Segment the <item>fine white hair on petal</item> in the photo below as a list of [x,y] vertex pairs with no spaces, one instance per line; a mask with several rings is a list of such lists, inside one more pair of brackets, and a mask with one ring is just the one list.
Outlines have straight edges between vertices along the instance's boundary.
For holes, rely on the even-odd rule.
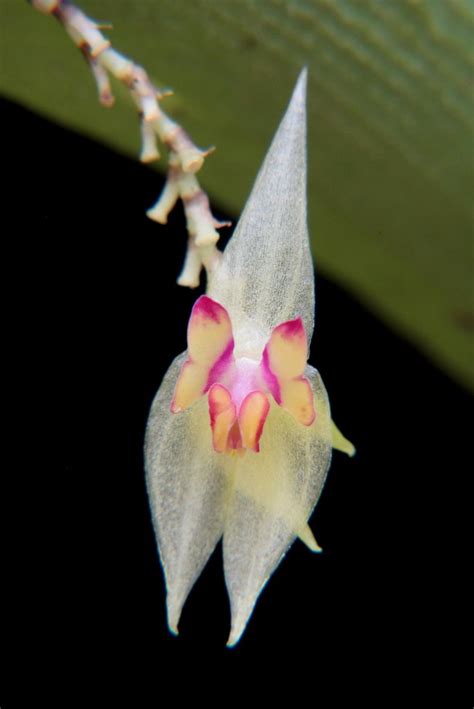
[[222,457],[213,451],[206,396],[189,409],[177,415],[170,413],[170,405],[179,372],[188,354],[184,352],[174,360],[165,376],[152,405],[147,427],[145,447],[145,461],[147,486],[160,556],[166,579],[168,622],[171,631],[176,633],[181,610],[190,591],[222,535],[230,480],[222,468]]
[[[308,236],[306,206],[306,70],[302,70],[288,107],[264,161],[236,229],[225,251],[220,265],[210,278],[208,294],[228,309],[233,323],[237,350],[240,354],[240,339],[248,339],[248,328],[253,322],[260,331],[263,339],[256,343],[256,350],[263,347],[262,342],[272,328],[284,321],[301,316],[310,341],[314,323],[314,275]],[[259,356],[260,352],[251,353],[246,342],[241,348],[250,356]]]
[[319,498],[330,463],[332,448],[330,408],[325,388],[318,371],[308,365],[305,374],[311,382],[315,398],[316,420],[310,427],[301,426],[286,410],[272,404],[261,441],[260,453],[256,454],[249,452],[238,461],[235,471],[233,490],[227,510],[224,531],[224,562],[226,583],[231,604],[232,624],[228,645],[237,644],[262,589],[295,539],[304,528]]

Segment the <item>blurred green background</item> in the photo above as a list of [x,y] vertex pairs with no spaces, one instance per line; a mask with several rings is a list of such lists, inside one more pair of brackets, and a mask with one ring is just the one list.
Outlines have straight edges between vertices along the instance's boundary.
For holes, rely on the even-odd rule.
[[[225,209],[238,216],[302,65],[309,67],[309,214],[313,251],[318,269],[343,286],[464,385],[474,389],[472,346],[474,325],[472,192],[474,185],[473,70],[474,4],[453,0],[84,0],[79,6],[92,17],[113,23],[114,30],[107,32],[115,48],[144,65],[159,85],[172,87],[175,92],[162,106],[189,131],[198,146],[218,146],[198,176],[204,187]],[[17,0],[2,0],[0,7],[0,92],[10,99],[127,154],[138,156],[140,141],[136,112],[123,86],[114,85],[117,104],[111,111],[100,107],[89,68],[58,23]],[[28,161],[28,136],[3,136],[18,143],[19,159]],[[347,356],[365,343],[347,341]]]

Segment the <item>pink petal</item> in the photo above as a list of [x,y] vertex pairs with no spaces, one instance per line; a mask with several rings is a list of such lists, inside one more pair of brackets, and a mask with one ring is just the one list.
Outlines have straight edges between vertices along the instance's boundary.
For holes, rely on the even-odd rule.
[[230,365],[233,359],[234,340],[229,316],[225,308],[215,301],[204,295],[197,300],[193,307],[188,327],[188,358],[183,366],[177,382],[170,410],[175,413],[186,409],[205,393],[209,390],[210,386],[222,376]]
[[[235,424],[237,419],[236,408],[232,401],[231,395],[229,391],[225,386],[216,383],[211,386],[208,393],[209,411],[212,431],[213,447],[216,452],[225,452],[228,447],[228,443],[229,435]],[[240,447],[240,432],[237,440],[233,436],[234,448]]]
[[307,362],[308,354],[307,340],[304,326],[301,317],[281,324],[275,327],[262,355],[261,371],[264,381],[278,404],[287,410],[302,424],[308,426],[312,424],[316,414],[314,409],[313,394],[309,383],[303,374]]
[[259,450],[259,443],[270,406],[267,396],[262,391],[253,391],[247,395],[241,405],[239,413],[239,422],[243,447],[258,452]]

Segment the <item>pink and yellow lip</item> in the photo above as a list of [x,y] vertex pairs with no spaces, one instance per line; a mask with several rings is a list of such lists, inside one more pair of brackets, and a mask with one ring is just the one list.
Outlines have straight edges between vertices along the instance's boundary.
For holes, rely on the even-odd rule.
[[239,413],[239,423],[243,448],[259,452],[260,448],[259,444],[267,416],[270,408],[270,404],[266,394],[261,391],[252,391],[246,397],[241,405]]
[[240,431],[238,436],[234,435],[230,435],[237,419],[237,413],[235,405],[232,400],[230,391],[222,384],[216,383],[211,386],[208,395],[208,399],[210,420],[212,431],[213,447],[216,452],[225,452],[231,447],[239,447],[240,439]]
[[207,392],[213,445],[215,452],[243,454],[247,449],[259,453],[261,439],[270,407],[269,395],[302,425],[310,426],[315,419],[315,414],[312,389],[304,374],[307,358],[307,338],[301,318],[288,321],[275,327],[265,348],[260,363],[234,359],[234,340],[230,318],[225,308],[207,296],[201,296],[194,305],[188,328],[188,357],[180,372],[171,404],[171,411],[176,414],[188,408]]
[[217,383],[212,385],[208,395],[209,409],[214,451],[219,452],[230,452],[234,450],[248,450],[259,451],[259,443],[270,406],[267,396],[261,391],[250,392],[243,401],[238,412],[229,390],[223,385]]
[[225,308],[207,296],[201,296],[193,307],[188,327],[188,357],[182,368],[171,405],[171,412],[177,413],[186,409],[209,390],[210,386],[221,377],[232,360],[233,356],[234,343],[230,318]]
[[276,402],[294,416],[299,423],[308,426],[314,422],[316,414],[314,407],[314,398],[310,383],[304,376],[304,372],[308,356],[306,333],[301,318],[297,318],[281,324],[275,327],[263,353],[261,366],[263,377]]

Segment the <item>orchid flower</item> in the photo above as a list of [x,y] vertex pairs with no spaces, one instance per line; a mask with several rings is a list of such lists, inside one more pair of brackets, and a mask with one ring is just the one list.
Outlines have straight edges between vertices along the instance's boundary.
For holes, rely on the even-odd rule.
[[161,560],[166,580],[168,625],[175,634],[183,604],[219,540],[223,539],[224,568],[232,615],[229,646],[235,645],[243,632],[260,592],[295,539],[299,538],[313,551],[321,551],[307,522],[324,485],[333,447],[352,455],[355,449],[332,424],[328,399],[321,377],[306,361],[314,322],[314,275],[307,230],[306,209],[306,71],[302,71],[287,110],[266,157],[236,230],[208,284],[207,294],[195,301],[188,327],[188,350],[173,361],[156,395],[148,421],[145,452],[148,489]]

